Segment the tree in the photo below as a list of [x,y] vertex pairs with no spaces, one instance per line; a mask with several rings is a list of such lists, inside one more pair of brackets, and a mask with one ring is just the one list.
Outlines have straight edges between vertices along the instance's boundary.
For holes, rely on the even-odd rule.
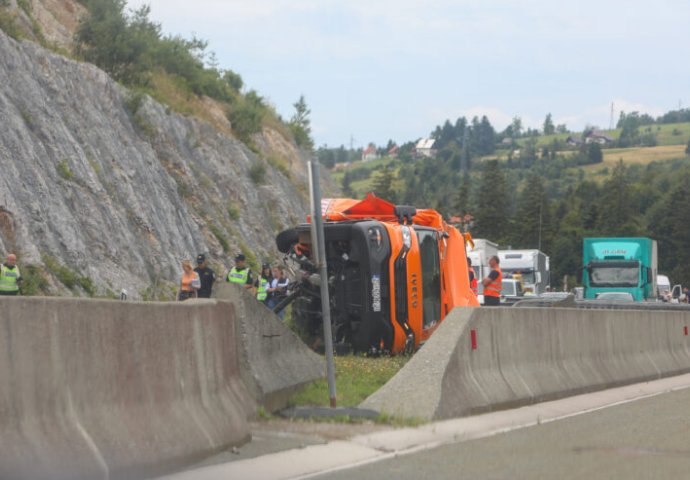
[[674,188],[654,207],[649,212],[650,221],[649,228],[650,235],[657,240],[660,254],[659,265],[660,271],[666,273],[672,278],[674,283],[690,284],[690,271],[687,267],[690,263],[690,227],[690,209],[685,207],[690,196],[690,177],[686,174]]
[[372,186],[374,193],[379,197],[391,203],[397,203],[397,196],[393,184],[395,180],[395,175],[392,169],[386,166],[374,174]]
[[311,112],[306,103],[304,95],[301,95],[298,101],[292,106],[295,108],[295,112],[289,123],[290,128],[296,141],[297,145],[305,149],[310,150],[313,148],[313,142],[310,136],[311,134],[310,121],[309,116]]
[[511,231],[510,243],[520,248],[538,248],[549,251],[549,236],[551,224],[550,212],[543,181],[541,176],[533,174],[528,179],[525,187],[518,198],[514,227]]
[[458,191],[455,208],[455,213],[461,216],[471,213],[470,202],[471,186],[471,182],[469,174],[466,171],[462,178],[462,180]]
[[544,121],[543,127],[543,131],[544,135],[551,135],[555,133],[555,127],[553,122],[551,113],[548,113]]
[[690,156],[690,140],[689,140],[686,147],[685,151],[686,155]]
[[518,116],[514,116],[510,127],[513,134],[512,136],[515,138],[519,138],[522,134],[522,132],[523,128],[521,118]]
[[475,236],[488,239],[499,244],[505,240],[511,227],[509,213],[511,201],[511,197],[505,177],[497,161],[493,160],[487,162],[483,171],[478,193],[478,202],[475,214],[476,232]]
[[598,228],[602,235],[607,236],[636,236],[639,232],[639,227],[633,207],[630,183],[627,177],[627,170],[621,159],[614,169],[609,179],[604,183],[601,195],[598,200],[600,216],[598,220]]
[[587,164],[594,164],[603,162],[603,155],[601,147],[597,142],[590,142],[587,147]]
[[347,197],[353,197],[354,193],[351,186],[351,176],[349,171],[346,171],[342,179],[341,184],[343,194]]

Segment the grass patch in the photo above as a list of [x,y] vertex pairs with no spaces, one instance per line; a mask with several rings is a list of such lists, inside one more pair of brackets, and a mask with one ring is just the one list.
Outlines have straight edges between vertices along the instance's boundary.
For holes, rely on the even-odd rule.
[[96,293],[96,288],[91,278],[87,276],[83,276],[79,275],[68,267],[60,263],[56,258],[44,253],[41,257],[47,271],[58,279],[66,287],[73,291],[76,287],[80,287],[88,296],[93,297]]
[[273,155],[269,155],[267,158],[267,162],[276,169],[284,176],[289,179],[291,178],[291,174],[288,163],[284,158]]
[[57,165],[56,169],[59,175],[65,180],[69,181],[73,179],[74,175],[68,164],[67,159],[62,159]]
[[584,171],[589,173],[597,171],[603,167],[607,167],[611,169],[622,159],[624,164],[628,165],[635,164],[647,164],[657,161],[664,161],[685,158],[684,145],[666,145],[668,146],[645,147],[640,147],[620,149],[603,149],[604,159],[602,163],[585,166],[581,167]]
[[223,249],[224,253],[228,253],[230,251],[230,247],[228,242],[225,236],[220,229],[220,228],[213,224],[209,224],[209,228],[220,244]]
[[[382,386],[403,367],[410,357],[402,356],[373,358],[353,355],[335,357],[336,383],[337,402],[339,406],[356,406]],[[327,381],[323,379],[311,383],[303,390],[292,397],[290,403],[294,405],[329,406],[329,393]]]
[[240,216],[240,210],[238,205],[234,202],[230,201],[227,207],[227,211],[228,215],[231,220],[235,221],[239,220]]

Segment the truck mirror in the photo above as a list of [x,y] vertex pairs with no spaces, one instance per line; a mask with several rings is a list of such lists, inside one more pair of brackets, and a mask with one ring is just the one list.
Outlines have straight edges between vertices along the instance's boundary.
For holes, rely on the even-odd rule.
[[536,272],[536,283],[541,283],[542,279],[541,276],[541,272]]

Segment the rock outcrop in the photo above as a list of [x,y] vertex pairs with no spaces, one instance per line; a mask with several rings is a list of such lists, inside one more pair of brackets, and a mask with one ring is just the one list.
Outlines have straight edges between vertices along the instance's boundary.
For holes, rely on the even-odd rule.
[[[230,258],[240,251],[253,252],[258,260],[277,257],[273,238],[277,231],[304,219],[308,206],[305,155],[276,132],[268,129],[256,139],[257,151],[280,148],[276,154],[285,163],[280,168],[248,149],[246,145],[204,121],[180,115],[144,95],[129,92],[97,67],[65,58],[30,42],[13,40],[0,31],[0,248],[0,255],[13,250],[20,254],[20,265],[33,264],[47,273],[47,257],[93,282],[99,294],[114,294],[125,288],[132,297],[150,297],[158,284],[178,281],[180,260],[203,252],[210,255],[212,266],[222,271],[231,264]],[[66,291],[53,274],[49,275],[53,291]]]

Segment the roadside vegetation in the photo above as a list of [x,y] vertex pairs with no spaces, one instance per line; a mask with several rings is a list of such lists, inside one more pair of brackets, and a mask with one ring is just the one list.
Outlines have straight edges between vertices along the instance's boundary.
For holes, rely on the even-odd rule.
[[[189,39],[174,35],[164,35],[160,25],[150,20],[150,6],[146,5],[128,13],[126,0],[80,0],[90,13],[82,19],[75,37],[75,54],[81,59],[99,66],[120,82],[135,91],[148,94],[178,113],[203,118],[223,130],[231,130],[241,140],[253,149],[252,136],[261,132],[264,127],[272,127],[288,138],[292,138],[301,148],[312,149],[308,116],[310,112],[302,95],[295,105],[295,116],[288,122],[283,121],[267,100],[254,90],[246,90],[242,77],[232,70],[220,68],[214,54],[207,49],[207,42],[197,37]],[[211,98],[227,117],[228,123],[218,123],[203,98]]]
[[[338,407],[355,407],[382,386],[400,370],[410,358],[406,356],[385,356],[376,358],[352,355],[335,357],[336,382],[336,394]],[[306,386],[303,390],[292,397],[291,404],[301,406],[329,406],[329,391],[326,379],[316,381]]]

